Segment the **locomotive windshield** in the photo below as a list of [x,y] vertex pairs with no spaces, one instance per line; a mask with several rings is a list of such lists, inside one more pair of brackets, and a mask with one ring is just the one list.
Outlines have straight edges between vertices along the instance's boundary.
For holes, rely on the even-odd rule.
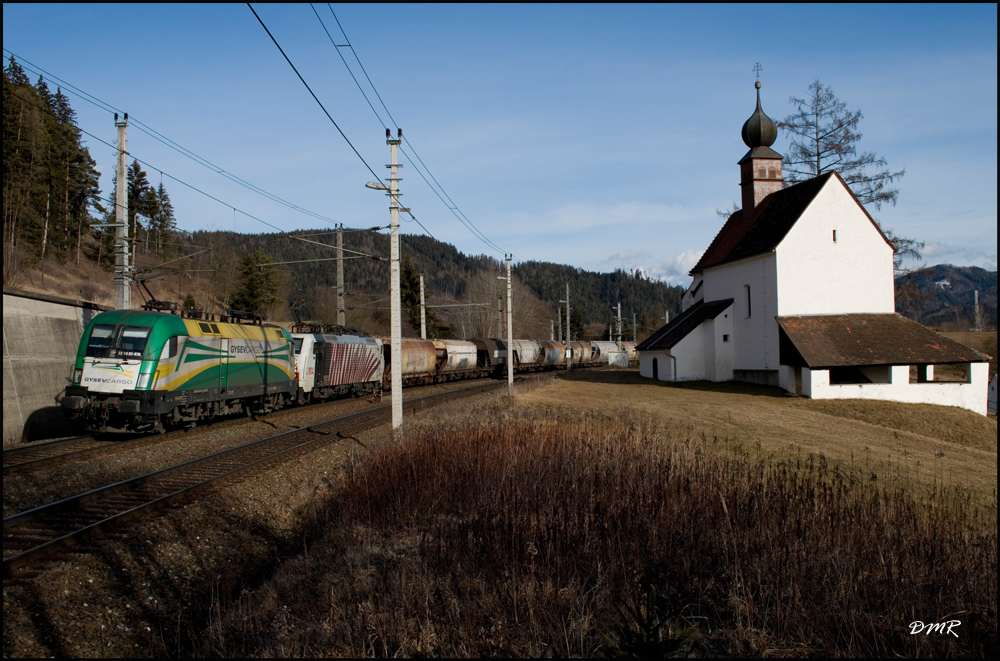
[[296,355],[300,353],[304,338],[294,338],[294,352]]
[[93,327],[86,351],[86,356],[91,357],[109,357],[109,352],[113,345],[112,338],[116,326],[98,324]]
[[124,328],[118,343],[117,357],[138,359],[141,358],[145,347],[150,330],[148,327],[143,327],[129,326]]
[[130,326],[122,327],[98,324],[93,327],[86,351],[86,356],[97,358],[112,358],[141,359],[150,331],[149,327]]

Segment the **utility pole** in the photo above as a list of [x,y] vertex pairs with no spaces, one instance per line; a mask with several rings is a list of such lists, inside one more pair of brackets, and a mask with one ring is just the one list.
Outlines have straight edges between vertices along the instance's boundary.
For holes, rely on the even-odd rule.
[[128,116],[126,112],[123,121],[118,121],[118,116],[115,112],[115,122],[118,132],[118,152],[116,189],[115,230],[116,235],[115,248],[115,309],[122,310],[130,310],[130,282],[129,273],[130,269],[128,241],[129,237],[128,226],[127,147],[127,124]]
[[512,255],[505,255],[507,266],[507,323],[508,353],[507,368],[508,386],[509,392],[512,388],[513,380],[513,355],[512,348],[513,344],[512,323],[512,296],[511,273],[511,263]]
[[391,163],[387,165],[391,174],[389,180],[391,245],[390,250],[391,280],[391,372],[392,426],[394,430],[401,429],[403,419],[401,327],[400,275],[399,232],[399,201],[398,182],[402,180],[398,176],[398,147],[401,141],[401,129],[398,129],[397,139],[392,139],[390,129],[386,129],[387,144],[391,146]]
[[497,303],[497,338],[501,339],[503,335],[502,330],[502,301],[500,296],[498,294]]
[[617,341],[620,346],[622,339],[622,332],[621,309],[620,300],[617,305]]
[[553,320],[550,319],[550,341],[554,341],[555,337],[554,336],[554,325]]
[[422,273],[419,277],[420,287],[420,308],[421,318],[420,316],[421,324],[421,339],[426,340],[426,331],[425,308],[424,281],[424,277]]
[[665,310],[665,324],[669,324],[669,311],[667,310]]
[[637,342],[637,333],[636,314],[637,313],[633,312],[633,324],[632,322],[633,330],[633,343]]
[[345,300],[344,277],[343,242],[343,223],[338,224],[336,235],[337,257],[337,323],[341,326],[346,326]]
[[568,372],[571,368],[571,357],[572,351],[570,343],[571,334],[570,323],[571,316],[570,297],[570,287],[568,282],[566,285],[566,299],[559,302],[561,303],[565,303],[566,309],[566,325],[565,329],[566,333],[565,344],[565,352],[566,368]]
[[979,300],[979,294],[978,290],[974,290],[974,326],[973,330],[977,332],[982,330],[982,315]]

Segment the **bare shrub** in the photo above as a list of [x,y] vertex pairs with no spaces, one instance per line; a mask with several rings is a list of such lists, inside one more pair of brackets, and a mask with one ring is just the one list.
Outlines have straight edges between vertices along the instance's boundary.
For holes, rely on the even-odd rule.
[[[603,414],[517,408],[505,400],[475,416],[409,430],[403,440],[352,463],[345,488],[317,517],[325,522],[326,537],[251,596],[241,598],[219,629],[227,655],[597,655],[642,648],[692,654],[885,656],[978,655],[996,652],[996,500],[984,506],[961,490],[940,487],[927,499],[918,499],[898,481],[847,469],[812,457],[801,466],[763,460],[729,440],[696,435],[685,425],[661,422],[631,411]],[[909,635],[910,621],[934,622],[951,617],[962,619],[961,637]]]

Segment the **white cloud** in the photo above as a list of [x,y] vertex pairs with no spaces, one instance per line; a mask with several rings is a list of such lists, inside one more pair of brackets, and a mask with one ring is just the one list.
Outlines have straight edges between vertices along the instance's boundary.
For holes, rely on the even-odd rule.
[[642,250],[624,249],[619,251],[613,255],[609,256],[605,261],[609,263],[616,263],[633,264],[640,261],[647,261],[652,259],[653,255],[646,251]]
[[[925,265],[950,264],[961,266],[977,266],[991,271],[997,269],[997,249],[983,249],[983,245],[989,244],[957,246],[939,242],[929,242],[921,249],[922,259],[919,263],[912,260],[904,260],[907,266],[913,268],[919,268]],[[995,244],[995,239],[991,241]]]
[[660,280],[670,284],[686,285],[690,276],[688,274],[704,253],[704,250],[690,249],[675,255],[657,260],[652,254],[644,250],[624,249],[605,259],[604,263],[630,270],[637,270],[641,272],[647,277]]

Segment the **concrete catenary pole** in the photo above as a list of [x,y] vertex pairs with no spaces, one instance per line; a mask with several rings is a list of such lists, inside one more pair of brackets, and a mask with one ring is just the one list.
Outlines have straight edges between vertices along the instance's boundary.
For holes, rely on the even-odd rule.
[[571,333],[570,324],[571,313],[570,300],[570,286],[568,282],[566,285],[566,297],[565,301],[566,309],[566,341],[565,339],[566,349],[565,353],[566,359],[566,368],[568,372],[571,368],[571,354],[572,352],[570,342]]
[[345,300],[344,277],[343,242],[343,223],[338,225],[336,234],[337,258],[337,324],[341,326],[346,326]]
[[622,332],[621,309],[620,300],[617,305],[617,342],[620,344],[622,340]]
[[507,376],[509,392],[512,387],[513,381],[513,357],[512,308],[511,264],[512,255],[506,255],[507,273],[506,279],[507,281],[507,343],[508,347]]
[[420,317],[421,339],[426,340],[426,327],[425,304],[424,281],[424,277],[421,273],[419,277],[420,289]]
[[557,307],[558,317],[558,321],[556,325],[558,335],[557,340],[561,344],[563,341],[563,330],[562,309],[561,305]]
[[398,146],[401,141],[401,129],[398,129],[397,139],[391,139],[391,131],[387,129],[387,143],[391,148],[391,161],[388,166],[391,174],[389,181],[391,245],[390,250],[391,282],[391,346],[390,357],[392,366],[391,373],[392,425],[393,430],[401,429],[403,421],[401,328],[400,277],[399,232],[399,201],[398,182],[402,180],[398,176]]
[[633,330],[633,342],[637,342],[637,331],[636,314],[637,313],[633,312],[633,324],[632,322]]
[[974,292],[974,331],[978,332],[982,330],[982,312],[979,301],[979,293],[977,289]]
[[554,325],[553,320],[550,319],[550,341],[552,341],[555,339],[554,334]]
[[118,121],[117,112],[115,118],[115,124],[117,128],[118,140],[115,223],[116,240],[115,245],[115,273],[114,277],[115,295],[115,309],[130,310],[130,281],[129,276],[130,266],[128,242],[129,237],[128,224],[127,148],[127,126],[128,114],[124,115],[123,121]]

